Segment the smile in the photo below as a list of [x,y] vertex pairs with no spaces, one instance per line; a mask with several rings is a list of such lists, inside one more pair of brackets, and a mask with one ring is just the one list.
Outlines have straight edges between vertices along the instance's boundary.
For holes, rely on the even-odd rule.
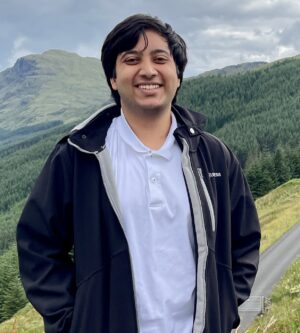
[[158,84],[141,84],[137,86],[139,88],[145,90],[151,90],[160,88],[160,85]]

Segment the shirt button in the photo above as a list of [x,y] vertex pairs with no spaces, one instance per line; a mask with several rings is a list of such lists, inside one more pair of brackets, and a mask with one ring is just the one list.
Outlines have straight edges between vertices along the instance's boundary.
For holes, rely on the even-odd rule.
[[157,182],[157,178],[154,176],[153,175],[150,179],[153,184],[155,184]]
[[190,128],[190,132],[191,134],[195,134],[195,130],[192,128]]

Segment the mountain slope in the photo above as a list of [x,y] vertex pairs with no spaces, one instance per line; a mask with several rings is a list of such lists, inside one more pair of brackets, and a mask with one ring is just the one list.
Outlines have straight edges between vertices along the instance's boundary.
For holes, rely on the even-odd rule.
[[300,57],[294,57],[268,64],[245,73],[226,76],[213,76],[196,78],[184,81],[178,97],[178,102],[194,110],[204,113],[208,119],[207,130],[224,140],[237,154],[243,165],[250,159],[257,158],[261,153],[274,152],[279,145],[296,146],[300,141]]
[[275,242],[298,222],[300,221],[300,179],[293,179],[278,187],[262,197],[256,200],[256,205],[258,212],[262,231],[261,252],[263,252]]
[[0,73],[0,135],[9,135],[9,131],[24,127],[40,124],[44,124],[53,121],[66,123],[76,121],[90,114],[97,109],[108,99],[110,95],[102,69],[100,61],[95,58],[84,58],[72,53],[56,50],[51,50],[39,55],[31,55],[18,59],[14,66]]

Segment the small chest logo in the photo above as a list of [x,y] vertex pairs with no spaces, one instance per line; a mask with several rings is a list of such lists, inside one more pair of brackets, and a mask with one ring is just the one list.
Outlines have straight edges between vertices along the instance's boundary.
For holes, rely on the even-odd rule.
[[221,173],[219,172],[211,172],[213,173],[209,173],[209,177],[212,178],[216,178],[221,177]]

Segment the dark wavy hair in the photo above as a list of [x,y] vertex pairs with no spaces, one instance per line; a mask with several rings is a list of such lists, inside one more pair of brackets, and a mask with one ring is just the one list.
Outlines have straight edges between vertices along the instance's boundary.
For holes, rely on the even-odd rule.
[[[177,68],[177,74],[181,84],[183,77],[183,73],[187,63],[186,46],[184,41],[172,28],[169,24],[163,22],[156,17],[142,14],[135,14],[127,18],[115,26],[115,27],[107,36],[103,44],[101,52],[101,60],[105,75],[106,75],[107,82],[111,90],[112,96],[117,104],[120,105],[120,97],[117,91],[112,88],[110,80],[116,76],[115,69],[117,56],[121,53],[130,50],[135,47],[141,35],[143,35],[147,47],[148,43],[146,33],[147,30],[151,30],[156,32],[164,38],[167,42]],[[176,100],[177,91],[173,101],[174,103]]]

